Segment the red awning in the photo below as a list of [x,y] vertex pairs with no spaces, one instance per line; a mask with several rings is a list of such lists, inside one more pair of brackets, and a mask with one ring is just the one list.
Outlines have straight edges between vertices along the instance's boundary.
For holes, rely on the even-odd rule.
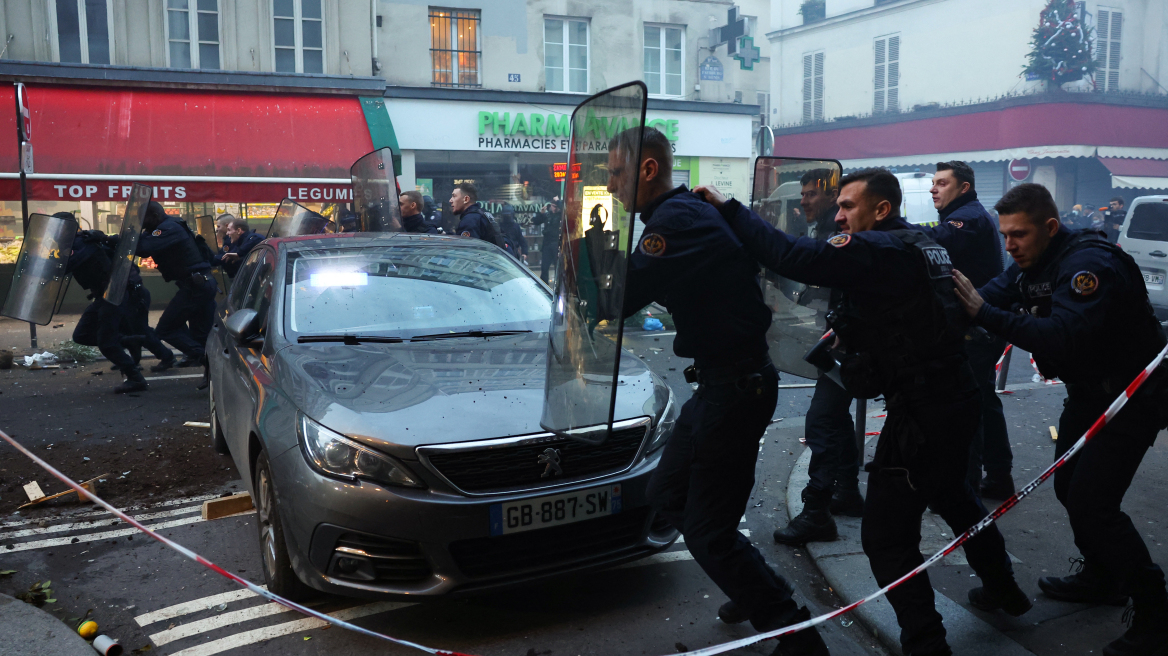
[[[30,198],[41,200],[125,200],[132,182],[154,185],[156,201],[276,202],[286,197],[316,201],[350,199],[349,166],[374,148],[362,108],[357,97],[283,95],[41,86],[27,89],[32,116],[35,174],[29,176]],[[19,198],[15,138],[8,158],[0,156],[0,164],[7,173],[0,183],[0,193],[4,199]],[[1,111],[0,129],[15,133],[14,116]],[[7,88],[0,100],[13,107],[12,90]]]
[[1098,158],[1101,163],[1109,170],[1112,176],[1112,188],[1147,189],[1168,189],[1168,161],[1164,160],[1117,158]]
[[917,119],[910,113],[890,122],[876,119],[855,125],[840,120],[809,129],[780,130],[775,133],[774,153],[780,156],[858,160],[899,159],[919,155],[992,153],[984,159],[964,157],[972,162],[1023,157],[1094,156],[1097,146],[1140,149],[1168,149],[1168,109],[1095,103],[1047,102],[1007,106],[990,106],[984,111],[969,111]]

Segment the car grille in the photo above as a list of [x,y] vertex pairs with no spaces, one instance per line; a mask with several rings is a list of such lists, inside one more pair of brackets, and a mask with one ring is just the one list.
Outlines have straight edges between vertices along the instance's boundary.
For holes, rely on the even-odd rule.
[[343,547],[364,552],[372,563],[376,574],[376,582],[397,583],[417,581],[428,578],[431,574],[430,565],[424,557],[417,543],[351,532],[346,532],[338,538],[335,546],[339,548]]
[[[419,447],[419,452],[435,471],[461,491],[475,493],[528,489],[562,484],[619,472],[631,467],[647,435],[650,425],[647,419],[627,427],[618,427],[602,445],[590,445],[574,439],[550,436],[532,438],[529,444],[508,439],[484,446]],[[559,453],[562,475],[542,476],[548,468],[539,458],[549,448],[556,449]]]
[[450,552],[460,570],[468,577],[477,578],[539,570],[592,559],[635,548],[642,535],[649,511],[646,506],[638,509],[606,517],[550,528],[497,537],[469,539],[452,543],[449,547]]

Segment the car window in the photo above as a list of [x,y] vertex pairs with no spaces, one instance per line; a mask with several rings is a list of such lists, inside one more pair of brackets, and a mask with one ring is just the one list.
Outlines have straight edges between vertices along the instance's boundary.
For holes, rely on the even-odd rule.
[[288,253],[285,267],[285,329],[290,339],[299,334],[349,334],[409,337],[427,334],[479,330],[519,330],[546,331],[551,314],[550,297],[545,288],[512,258],[495,249],[453,246],[448,243],[423,242],[394,245],[323,249]]
[[1132,217],[1127,232],[1127,237],[1131,239],[1153,241],[1168,242],[1168,203],[1160,202],[1138,204],[1132,211]]
[[266,314],[270,304],[272,289],[272,282],[274,270],[274,255],[270,249],[262,249],[256,264],[256,272],[243,298],[241,308],[249,308],[254,310],[262,316]]
[[239,270],[233,280],[228,294],[227,305],[228,309],[233,312],[239,309],[246,292],[246,290],[254,272],[259,258],[265,249],[255,249],[249,255]]

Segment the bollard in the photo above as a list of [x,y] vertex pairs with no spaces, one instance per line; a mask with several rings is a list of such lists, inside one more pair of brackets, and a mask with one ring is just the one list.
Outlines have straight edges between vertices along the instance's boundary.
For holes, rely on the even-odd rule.
[[997,373],[996,386],[996,391],[1001,392],[1005,390],[1013,349],[1008,347],[1002,357],[1001,367]]

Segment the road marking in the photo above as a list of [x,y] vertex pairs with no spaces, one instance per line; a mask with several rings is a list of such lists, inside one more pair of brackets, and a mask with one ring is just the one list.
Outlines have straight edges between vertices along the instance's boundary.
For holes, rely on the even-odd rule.
[[[121,524],[121,520],[111,516],[111,519],[93,520],[82,522],[75,522],[53,525],[43,528],[22,529],[8,533],[0,533],[0,540],[55,533],[97,528],[104,522],[109,526]],[[143,514],[133,516],[135,520],[145,521],[201,511],[201,506],[194,506],[174,510]]]
[[149,639],[159,646],[184,638],[196,635],[226,626],[276,614],[295,611],[274,602],[226,613],[174,627],[149,636]]
[[[748,529],[740,529],[740,533],[749,538],[751,535],[751,531]],[[676,544],[684,544],[684,536],[679,536],[675,543]]]
[[202,378],[204,374],[197,374],[163,376],[145,377],[143,378],[148,381],[181,379]]
[[[137,528],[131,527],[125,529],[89,534],[62,537],[21,543],[14,543],[0,549],[0,553],[10,553],[35,549],[67,545],[75,543],[98,541],[136,534],[140,532]],[[201,516],[196,516],[154,524],[147,527],[152,531],[180,526],[204,521]]]
[[[154,508],[168,507],[190,503],[200,503],[206,500],[220,498],[221,494],[208,494],[175,499],[153,504],[128,506],[118,509],[124,512],[128,512]],[[43,518],[32,518],[27,519],[0,523],[0,528],[11,528],[17,526],[22,526],[43,521]],[[68,515],[69,520],[86,517],[94,517],[108,515],[113,516],[108,511],[103,510],[99,511],[91,511]]]
[[[142,626],[196,612],[203,611],[220,604],[258,596],[258,595],[245,588],[231,591],[192,600],[140,615],[134,618],[137,623]],[[265,589],[267,586],[259,586]]]
[[[327,625],[325,621],[310,617],[239,633],[176,652],[171,656],[211,656],[240,647],[303,631],[321,628]],[[327,615],[340,620],[348,621],[414,605],[414,603],[392,602],[378,602],[333,612]]]
[[683,551],[676,551],[656,554],[652,556],[618,566],[617,569],[636,567],[674,562],[693,560],[692,554],[687,550]]

